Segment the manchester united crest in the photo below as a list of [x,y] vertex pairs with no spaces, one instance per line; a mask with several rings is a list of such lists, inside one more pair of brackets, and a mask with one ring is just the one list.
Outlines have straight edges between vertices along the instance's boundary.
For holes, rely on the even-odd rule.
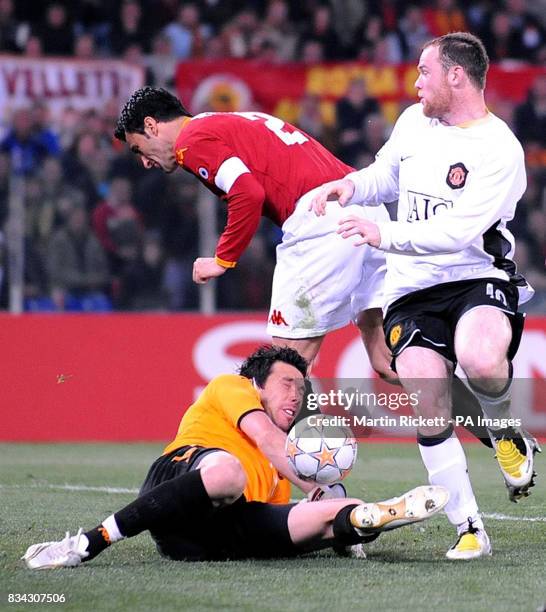
[[458,162],[450,166],[446,179],[447,185],[453,189],[460,189],[465,186],[466,180],[468,174],[468,170],[462,162]]
[[391,330],[389,336],[389,341],[392,349],[396,346],[400,339],[402,332],[402,325],[400,324],[396,324]]

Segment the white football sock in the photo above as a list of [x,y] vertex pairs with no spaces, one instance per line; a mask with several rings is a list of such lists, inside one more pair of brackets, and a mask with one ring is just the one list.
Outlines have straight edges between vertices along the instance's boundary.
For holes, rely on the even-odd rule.
[[125,538],[121,533],[118,526],[113,514],[112,514],[101,523],[108,533],[111,544]]
[[430,484],[443,486],[449,490],[450,498],[444,509],[449,520],[452,524],[457,526],[467,523],[468,518],[480,522],[477,503],[473,492],[468,473],[466,459],[463,448],[457,437],[454,435],[433,446],[418,445],[423,462],[428,472]]

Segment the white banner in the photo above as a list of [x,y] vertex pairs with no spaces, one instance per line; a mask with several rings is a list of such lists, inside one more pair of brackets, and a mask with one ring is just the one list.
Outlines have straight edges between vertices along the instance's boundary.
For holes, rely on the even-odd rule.
[[68,106],[81,110],[93,108],[100,109],[104,104],[113,99],[125,101],[133,91],[144,84],[144,70],[120,60],[80,60],[57,58],[44,58],[32,59],[9,55],[0,55],[0,106],[4,114],[17,107],[28,107],[34,102],[38,101],[47,103],[52,113],[56,114]]

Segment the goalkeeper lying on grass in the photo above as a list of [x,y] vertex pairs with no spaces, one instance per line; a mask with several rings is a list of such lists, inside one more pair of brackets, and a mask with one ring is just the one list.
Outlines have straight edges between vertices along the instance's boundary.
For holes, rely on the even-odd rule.
[[[342,484],[319,488],[296,477],[288,464],[284,449],[286,436],[301,407],[307,362],[291,348],[262,347],[247,358],[240,368],[240,375],[222,375],[212,380],[182,418],[176,438],[152,465],[136,500],[107,518],[95,528],[58,541],[36,544],[29,547],[23,558],[30,569],[42,569],[77,565],[92,559],[113,543],[149,530],[161,555],[177,560],[208,560],[289,557],[332,546],[337,549],[373,540],[382,532],[426,519],[441,510],[448,501],[447,489],[437,486],[418,487],[397,498],[377,503],[366,503],[358,499],[345,498]],[[290,503],[290,481],[309,495],[305,503]]]

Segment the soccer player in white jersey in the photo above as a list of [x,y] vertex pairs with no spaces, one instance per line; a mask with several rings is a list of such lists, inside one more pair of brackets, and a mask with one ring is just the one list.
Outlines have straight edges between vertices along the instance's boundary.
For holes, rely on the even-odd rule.
[[[387,252],[385,333],[399,377],[408,392],[423,390],[417,414],[437,418],[438,426],[417,428],[419,448],[431,483],[445,485],[451,494],[445,513],[458,532],[458,540],[447,553],[449,559],[467,559],[491,554],[491,548],[468,476],[465,454],[451,423],[450,381],[457,363],[463,368],[487,418],[496,419],[510,417],[511,362],[521,338],[523,315],[516,310],[534,293],[513,264],[514,241],[505,224],[514,217],[515,208],[526,187],[523,149],[506,124],[487,110],[483,96],[489,60],[481,40],[468,33],[450,33],[426,44],[420,57],[416,85],[420,102],[406,109],[396,123],[390,139],[379,152],[373,164],[338,181],[326,184],[311,204],[318,216],[326,212],[326,200],[335,197],[342,204],[388,202],[398,199],[398,222],[374,223],[349,215],[340,222],[339,232],[345,237],[360,235],[360,242]],[[501,470],[512,501],[528,494],[528,488],[534,484],[533,455],[539,449],[536,441],[520,429],[491,427],[489,431]]]

